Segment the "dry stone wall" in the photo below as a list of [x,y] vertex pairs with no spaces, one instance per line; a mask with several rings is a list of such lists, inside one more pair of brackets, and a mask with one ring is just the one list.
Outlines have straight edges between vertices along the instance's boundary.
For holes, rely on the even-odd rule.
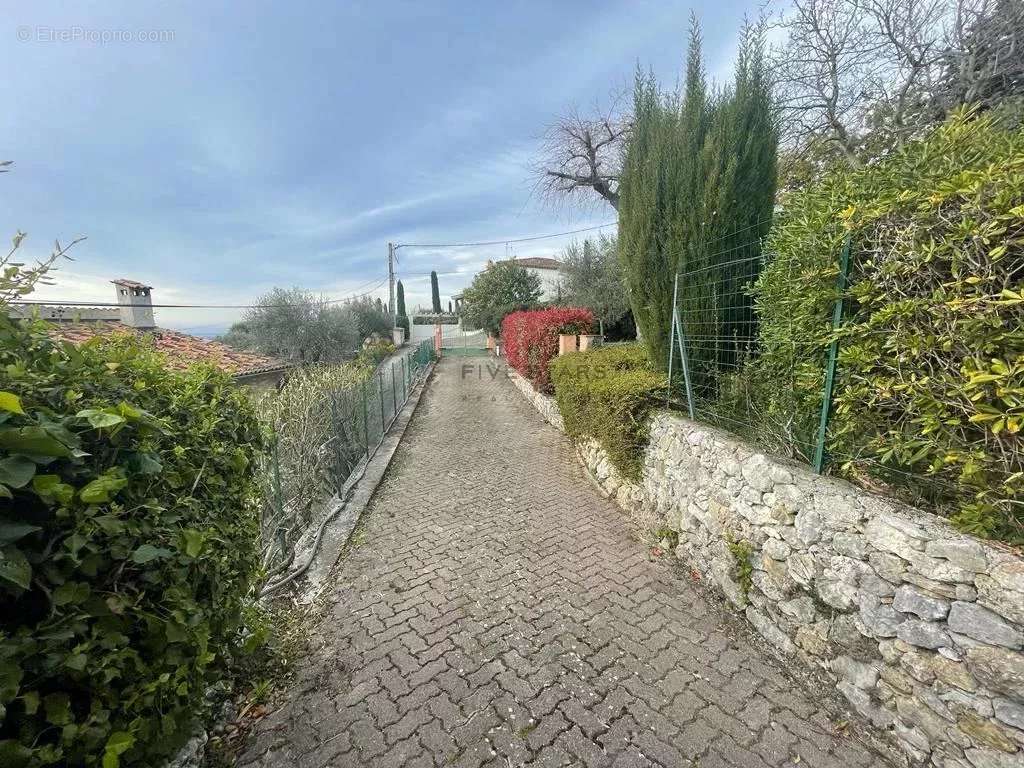
[[[959,533],[942,519],[867,492],[841,480],[815,475],[808,467],[768,457],[726,433],[665,413],[654,415],[640,483],[623,482],[597,443],[578,444],[578,454],[606,494],[630,511],[662,517],[680,535],[676,554],[719,588],[765,639],[779,650],[827,670],[853,708],[869,722],[895,739],[910,761],[947,768],[1021,768],[1024,759],[1024,558],[1009,549]],[[517,385],[549,421],[560,427],[556,404],[520,379]],[[749,568],[740,568],[736,553],[749,551]]]

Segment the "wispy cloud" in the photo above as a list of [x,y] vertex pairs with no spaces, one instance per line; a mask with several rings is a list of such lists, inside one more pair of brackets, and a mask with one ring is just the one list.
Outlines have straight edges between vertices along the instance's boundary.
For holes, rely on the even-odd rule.
[[[233,8],[191,0],[176,4],[142,4],[123,0],[71,8],[57,0],[15,6],[0,24],[0,62],[9,109],[0,114],[1,159],[15,159],[17,172],[0,177],[0,234],[22,228],[33,234],[25,254],[42,256],[49,236],[90,235],[76,259],[40,297],[106,301],[114,296],[108,280],[122,275],[153,283],[158,300],[177,303],[248,303],[274,285],[299,285],[339,296],[385,274],[386,242],[458,242],[557,231],[604,220],[603,211],[549,210],[532,197],[530,168],[543,126],[566,107],[589,105],[630,80],[636,64],[652,67],[664,82],[673,82],[682,67],[689,3],[673,0],[591,3],[583,14],[574,4],[367,4],[306,3],[300,15],[278,3],[247,5],[244,31]],[[505,258],[504,246],[400,251],[399,274],[407,274],[410,303],[429,301],[429,285],[421,274],[437,269],[445,297],[460,290],[489,258]],[[173,40],[161,45],[18,44],[17,25],[63,25],[98,28],[173,29]],[[731,65],[738,17],[757,6],[752,0],[698,0],[711,72]],[[180,327],[236,319],[237,311],[160,311],[160,322]],[[517,256],[557,253],[563,239],[515,246]]]

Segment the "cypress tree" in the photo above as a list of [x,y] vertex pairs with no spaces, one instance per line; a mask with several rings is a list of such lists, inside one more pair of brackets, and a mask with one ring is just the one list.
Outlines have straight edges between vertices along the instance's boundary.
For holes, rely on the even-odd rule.
[[652,75],[637,74],[634,92],[634,129],[627,146],[620,190],[620,225],[619,250],[635,316],[653,364],[663,368],[667,363],[675,273],[688,275],[680,282],[678,303],[687,336],[695,340],[688,349],[698,389],[705,393],[716,368],[735,361],[735,347],[723,358],[719,341],[735,334],[751,335],[753,318],[745,287],[756,275],[757,259],[742,263],[751,268],[735,269],[736,245],[744,244],[755,250],[766,231],[774,202],[778,137],[765,62],[763,24],[745,24],[733,83],[728,88],[709,94],[701,53],[701,35],[697,19],[692,16],[684,86],[681,96],[661,94]]
[[396,326],[404,328],[408,338],[409,328],[409,322],[406,311],[404,288],[402,281],[398,280],[396,288]]
[[731,89],[723,93],[716,107],[712,128],[705,143],[704,158],[707,188],[705,198],[706,241],[708,245],[708,275],[715,289],[714,305],[700,315],[708,320],[704,329],[715,341],[717,369],[736,366],[738,352],[757,335],[752,302],[746,288],[756,280],[760,270],[760,242],[768,231],[776,193],[778,134],[764,56],[764,24],[744,24],[734,82]]
[[435,313],[441,313],[442,309],[439,291],[438,277],[436,271],[432,270],[430,274],[432,305],[432,311]]
[[637,72],[634,90],[634,127],[626,151],[620,191],[619,251],[635,317],[654,365],[666,367],[672,310],[672,297],[675,272],[697,268],[700,260],[699,239],[694,236],[701,228],[703,172],[700,156],[710,120],[710,109],[701,55],[701,37],[696,18],[692,17],[683,97],[661,94],[653,75]]

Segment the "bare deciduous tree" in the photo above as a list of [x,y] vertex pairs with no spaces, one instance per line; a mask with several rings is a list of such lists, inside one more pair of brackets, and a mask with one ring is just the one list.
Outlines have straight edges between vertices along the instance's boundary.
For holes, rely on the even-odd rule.
[[1019,0],[982,0],[970,4],[961,2],[957,11],[958,17],[953,28],[955,36],[952,46],[943,63],[943,71],[937,84],[937,95],[943,108],[949,110],[962,103],[978,103],[989,108],[1004,100],[1024,97],[1024,3]]
[[536,189],[543,197],[559,200],[569,197],[582,197],[594,192],[614,208],[618,208],[619,195],[618,190],[624,144],[631,123],[618,110],[619,99],[615,99],[609,108],[596,110],[592,115],[585,116],[574,110],[556,120],[545,132],[542,139],[540,157],[534,169],[537,177]]
[[1019,95],[1024,87],[1022,44],[1024,14],[1020,0],[795,0],[775,25],[786,38],[774,51],[773,61],[787,148],[797,153],[829,146],[854,165],[887,152],[963,104],[982,102],[998,90],[997,100]]

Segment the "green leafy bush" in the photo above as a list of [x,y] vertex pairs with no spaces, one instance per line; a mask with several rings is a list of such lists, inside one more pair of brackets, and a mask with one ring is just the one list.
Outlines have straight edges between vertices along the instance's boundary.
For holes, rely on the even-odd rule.
[[648,439],[648,417],[657,395],[664,394],[665,378],[652,368],[643,345],[629,344],[603,347],[592,351],[571,353],[555,359],[550,366],[556,400],[565,424],[567,434],[574,439],[587,437],[596,439],[608,454],[612,463],[623,477],[633,480],[639,479],[642,464],[641,456]]
[[774,257],[753,289],[760,318],[760,356],[751,364],[751,390],[760,400],[761,419],[798,453],[812,442],[821,400],[824,353],[831,336],[829,320],[836,292],[837,258],[847,233],[853,238],[846,318],[841,331],[837,386],[828,447],[833,460],[846,474],[935,504],[967,532],[1019,542],[1024,539],[1024,293],[1024,130],[1004,130],[991,118],[962,114],[890,157],[859,170],[837,170],[787,198],[767,242]]
[[187,737],[192,719],[202,708],[204,692],[222,674],[228,656],[241,647],[243,601],[257,574],[257,518],[252,497],[253,453],[263,449],[263,438],[251,405],[225,374],[204,366],[183,374],[168,371],[153,349],[131,337],[92,342],[80,348],[49,340],[41,323],[21,325],[0,315],[0,763],[5,767],[59,765],[154,765]]
[[535,306],[542,295],[540,277],[514,260],[489,263],[486,269],[476,275],[471,285],[464,290],[462,296],[462,317],[468,329],[477,328],[486,330],[490,335],[498,335],[504,317],[513,312]]
[[[262,563],[271,581],[276,573],[290,567],[297,543],[319,519],[331,498],[354,466],[365,455],[368,438],[373,444],[379,438],[381,403],[372,378],[379,358],[395,348],[388,342],[367,345],[356,359],[345,363],[307,366],[292,371],[280,390],[265,392],[257,402],[261,421],[273,436],[273,448],[260,464],[257,483],[264,510],[261,516]],[[365,411],[362,402],[364,389],[369,399]]]
[[359,365],[372,369],[385,359],[396,352],[396,348],[390,339],[373,339],[365,341],[357,356],[356,361]]

